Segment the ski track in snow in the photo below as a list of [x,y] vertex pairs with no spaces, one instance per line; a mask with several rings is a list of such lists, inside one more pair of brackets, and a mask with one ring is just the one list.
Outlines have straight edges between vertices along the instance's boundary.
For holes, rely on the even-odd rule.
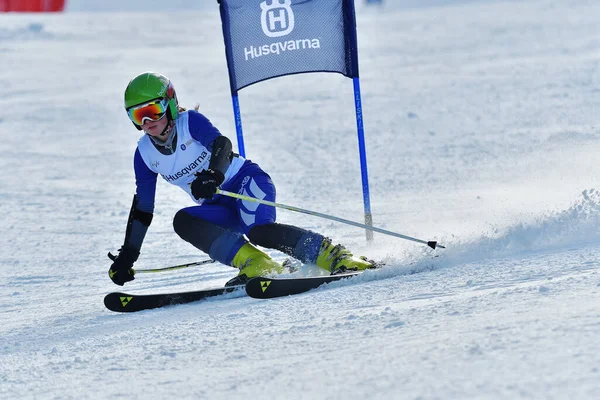
[[[105,311],[101,300],[108,291],[143,293],[182,291],[221,286],[236,272],[217,263],[168,273],[140,275],[122,289],[112,285],[105,274],[110,264],[106,254],[120,246],[134,188],[131,159],[138,137],[121,108],[121,96],[128,79],[143,70],[158,70],[170,76],[185,107],[200,103],[202,111],[230,138],[235,138],[218,10],[214,4],[181,0],[169,3],[72,0],[62,15],[0,14],[1,107],[0,124],[3,174],[0,207],[4,237],[0,249],[0,399],[188,398],[393,399],[595,399],[600,388],[600,283],[598,254],[600,217],[597,167],[600,91],[600,5],[591,0],[473,1],[443,0],[385,2],[384,6],[357,5],[363,101],[374,225],[447,246],[438,250],[378,234],[369,246],[361,229],[281,210],[278,220],[323,232],[358,253],[386,262],[386,267],[297,296],[261,301],[235,293],[198,303],[123,315]],[[240,94],[247,153],[269,171],[278,186],[278,201],[360,222],[363,212],[350,81],[337,75],[311,74],[272,80],[247,88]],[[152,268],[182,263],[205,257],[173,234],[171,220],[176,211],[190,203],[186,195],[160,181],[155,216],[136,268]],[[128,11],[164,6],[168,13]],[[282,261],[285,255],[271,250],[271,256]],[[178,7],[192,7],[192,12],[173,11]],[[305,266],[301,273],[319,273]]]

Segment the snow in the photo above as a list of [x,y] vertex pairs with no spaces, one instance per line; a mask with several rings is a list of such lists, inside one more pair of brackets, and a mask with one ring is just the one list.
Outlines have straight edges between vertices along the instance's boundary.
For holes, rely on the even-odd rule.
[[[235,134],[220,22],[216,2],[70,0],[65,14],[5,14],[0,16],[0,120],[2,241],[0,252],[0,399],[284,398],[293,399],[597,399],[600,388],[600,292],[599,259],[600,193],[598,187],[600,76],[600,4],[592,0],[468,1],[386,1],[380,6],[356,5],[367,154],[374,225],[388,230],[446,245],[445,251],[377,233],[369,246],[362,229],[280,209],[278,221],[320,231],[359,253],[388,262],[385,268],[302,295],[263,301],[235,295],[199,303],[131,314],[113,314],[101,304],[105,294],[116,289],[139,294],[219,287],[236,272],[220,264],[141,276],[121,289],[109,281],[107,253],[121,246],[134,187],[132,157],[138,136],[122,108],[122,93],[129,79],[146,69],[162,72],[172,78],[183,106],[199,108],[235,143]],[[267,81],[239,92],[247,155],[270,172],[278,188],[278,202],[361,222],[363,210],[351,81],[337,74],[307,74]],[[171,224],[174,212],[190,204],[187,195],[160,181],[156,213],[136,267],[157,268],[205,258],[173,232]],[[284,255],[269,251],[278,260]]]

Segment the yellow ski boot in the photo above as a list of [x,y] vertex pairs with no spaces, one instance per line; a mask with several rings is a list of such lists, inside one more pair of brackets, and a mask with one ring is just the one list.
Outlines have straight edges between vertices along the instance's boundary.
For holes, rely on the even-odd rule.
[[378,268],[375,262],[368,260],[365,257],[355,258],[351,252],[342,245],[333,245],[329,238],[324,238],[323,242],[322,242],[316,262],[317,266],[328,271],[333,275],[349,271],[357,271],[374,268]]
[[245,243],[236,254],[230,265],[241,270],[238,275],[226,283],[225,286],[230,286],[244,284],[251,278],[259,276],[265,276],[282,273],[284,269],[282,265],[275,261],[268,255],[251,244],[249,243]]

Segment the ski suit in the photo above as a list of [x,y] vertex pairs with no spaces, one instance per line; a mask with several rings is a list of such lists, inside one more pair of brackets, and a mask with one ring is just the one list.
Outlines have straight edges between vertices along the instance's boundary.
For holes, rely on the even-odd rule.
[[[222,135],[205,116],[194,110],[180,112],[173,129],[177,129],[169,149],[158,146],[147,134],[140,138],[134,157],[134,166],[136,185],[136,200],[133,205],[138,214],[153,215],[158,174],[166,181],[188,193],[195,205],[178,210],[173,221],[174,229],[182,238],[223,264],[230,265],[235,254],[246,241],[244,235],[253,243],[265,247],[277,249],[304,262],[315,262],[323,236],[317,233],[293,226],[276,223],[276,211],[274,207],[224,196],[216,195],[211,199],[196,199],[192,196],[190,186],[195,178],[195,173],[208,169],[214,141]],[[270,176],[255,163],[232,152],[230,162],[226,169],[221,189],[272,202],[276,202],[276,190]],[[126,238],[126,244],[140,249],[149,223],[142,225],[135,218]]]

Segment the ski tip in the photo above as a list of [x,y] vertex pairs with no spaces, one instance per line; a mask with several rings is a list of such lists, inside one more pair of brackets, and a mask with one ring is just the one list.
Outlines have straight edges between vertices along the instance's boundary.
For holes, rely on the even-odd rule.
[[439,244],[435,241],[430,241],[426,243],[428,244],[427,245],[433,249],[440,248],[445,249],[446,247]]

